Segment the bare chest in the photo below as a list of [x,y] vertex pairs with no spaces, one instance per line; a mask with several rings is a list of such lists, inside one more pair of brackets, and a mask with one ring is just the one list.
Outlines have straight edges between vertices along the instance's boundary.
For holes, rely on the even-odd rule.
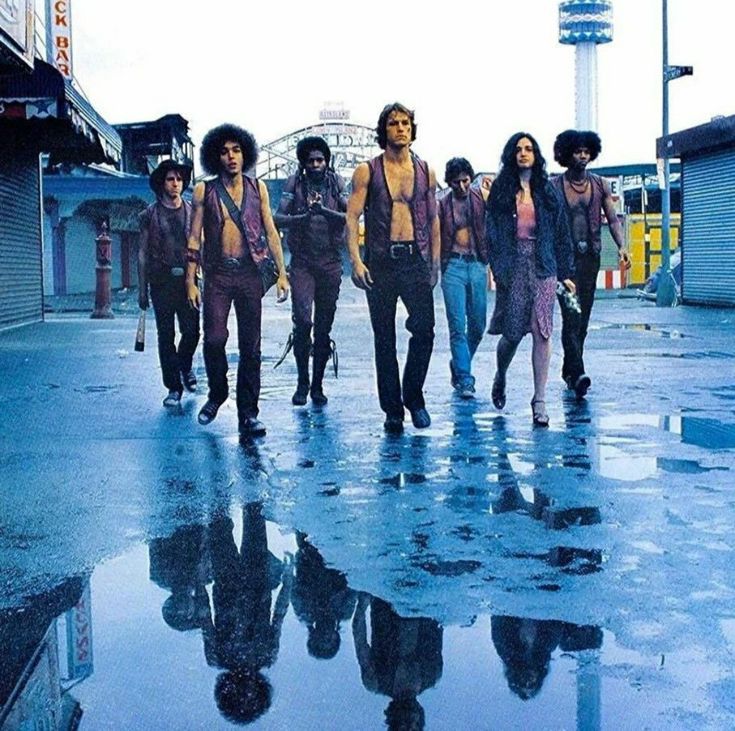
[[412,201],[415,187],[415,176],[413,164],[403,165],[393,165],[386,163],[384,168],[387,188],[391,198],[396,203],[409,203]]

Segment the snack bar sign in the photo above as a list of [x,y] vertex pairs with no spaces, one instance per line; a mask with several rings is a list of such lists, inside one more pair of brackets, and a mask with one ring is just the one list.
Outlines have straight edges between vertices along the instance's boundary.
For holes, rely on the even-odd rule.
[[72,46],[71,23],[71,0],[47,0],[46,5],[47,35],[47,60],[67,79],[72,80]]

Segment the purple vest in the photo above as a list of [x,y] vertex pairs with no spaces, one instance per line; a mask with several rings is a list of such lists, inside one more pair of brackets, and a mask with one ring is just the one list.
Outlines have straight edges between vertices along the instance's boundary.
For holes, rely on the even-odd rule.
[[[387,257],[390,244],[390,230],[393,202],[387,184],[384,168],[384,158],[382,154],[369,161],[370,179],[365,214],[365,238],[367,251],[382,257]],[[412,153],[412,159],[414,170],[414,187],[412,200],[409,204],[413,221],[414,239],[423,258],[428,261],[431,253],[431,229],[429,221],[429,205],[428,196],[433,194],[430,189],[428,164]]]
[[[344,206],[341,202],[342,197],[338,183],[337,175],[329,169],[326,173],[322,201],[325,208],[338,211],[343,210]],[[305,182],[302,176],[297,176],[295,182],[292,209],[292,215],[305,213],[308,207],[306,201],[305,191],[306,187]],[[297,224],[288,227],[288,246],[292,254],[303,251],[303,246],[305,230],[305,225]],[[341,247],[344,241],[344,223],[334,222],[329,218],[328,224],[330,245],[336,249]]]
[[[488,249],[485,230],[485,202],[480,191],[470,187],[469,196],[469,212],[470,218],[469,222],[478,259],[483,263],[488,264]],[[438,207],[441,235],[441,255],[442,265],[445,265],[453,248],[457,229],[452,202],[453,195],[450,190],[439,202]]]
[[[253,262],[258,266],[267,255],[268,250],[261,210],[261,200],[258,181],[243,174],[243,199],[241,211],[241,221],[246,234],[246,244]],[[217,266],[222,257],[222,233],[224,222],[221,200],[212,179],[205,182],[203,231],[205,244],[203,254],[203,264],[206,271]]]
[[158,201],[148,206],[144,214],[148,221],[148,263],[152,271],[167,269],[174,266],[185,266],[185,253],[191,225],[191,206],[187,201],[182,200],[184,211],[184,230],[185,238],[181,243],[180,251],[168,251],[164,245],[164,236],[159,214],[162,204]]
[[[591,246],[591,251],[596,254],[600,254],[602,246],[601,241],[602,215],[602,203],[604,196],[604,191],[601,177],[595,174],[588,173],[591,184],[591,197],[587,211],[589,238],[588,242]],[[563,178],[563,174],[552,177],[551,181],[559,192],[568,209],[569,207],[564,188]]]

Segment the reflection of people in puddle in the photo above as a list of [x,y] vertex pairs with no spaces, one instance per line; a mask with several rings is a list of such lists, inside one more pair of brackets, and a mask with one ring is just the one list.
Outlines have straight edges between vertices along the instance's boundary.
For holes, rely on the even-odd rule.
[[317,550],[309,543],[305,534],[296,533],[298,551],[294,559],[295,571],[292,594],[292,605],[297,616],[308,628],[307,650],[312,657],[323,659],[330,659],[336,655],[340,646],[340,623],[351,618],[355,604],[355,593],[349,589],[345,575],[334,569],[327,568],[323,559]]
[[170,537],[152,539],[149,545],[150,578],[155,583],[171,592],[162,607],[162,616],[167,625],[178,631],[185,631],[201,627],[204,620],[210,613],[209,599],[205,586],[210,580],[211,570],[204,526],[200,525],[191,525],[179,528]]
[[[268,550],[265,519],[259,501],[243,505],[243,536],[239,552],[233,536],[233,521],[225,516],[214,517],[209,529],[210,549],[214,579],[213,594],[214,617],[205,632],[205,647],[208,663],[225,669],[217,678],[215,689],[216,702],[222,715],[234,723],[250,723],[262,715],[271,705],[272,687],[261,671],[272,665],[278,653],[281,628],[289,603],[291,582],[291,565],[279,560]],[[272,593],[281,583],[281,588],[271,613]]]
[[523,700],[529,700],[538,694],[549,671],[552,653],[558,646],[562,651],[569,652],[600,648],[602,644],[602,632],[598,626],[582,626],[554,620],[539,620],[508,616],[492,616],[491,621],[491,633],[493,644],[504,665],[505,676],[510,690]]
[[[353,637],[363,685],[370,691],[389,696],[391,700],[385,711],[386,724],[391,731],[421,731],[424,727],[424,710],[416,698],[420,693],[436,684],[442,675],[442,649],[443,631],[438,623],[428,618],[402,618],[383,600],[360,593],[353,621]],[[369,605],[371,610],[371,644],[367,639],[366,611]]]

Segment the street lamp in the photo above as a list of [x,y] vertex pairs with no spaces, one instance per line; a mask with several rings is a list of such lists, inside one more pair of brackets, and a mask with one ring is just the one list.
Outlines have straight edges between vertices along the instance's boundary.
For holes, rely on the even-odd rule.
[[668,151],[670,144],[668,139],[669,131],[669,108],[668,85],[669,81],[687,75],[693,75],[693,66],[669,66],[668,61],[668,23],[667,0],[662,0],[662,81],[663,103],[662,125],[663,147],[663,180],[660,184],[662,191],[661,201],[662,219],[661,251],[662,255],[661,270],[656,293],[656,304],[660,307],[670,307],[676,304],[676,295],[674,279],[671,273],[670,230],[670,165]]

